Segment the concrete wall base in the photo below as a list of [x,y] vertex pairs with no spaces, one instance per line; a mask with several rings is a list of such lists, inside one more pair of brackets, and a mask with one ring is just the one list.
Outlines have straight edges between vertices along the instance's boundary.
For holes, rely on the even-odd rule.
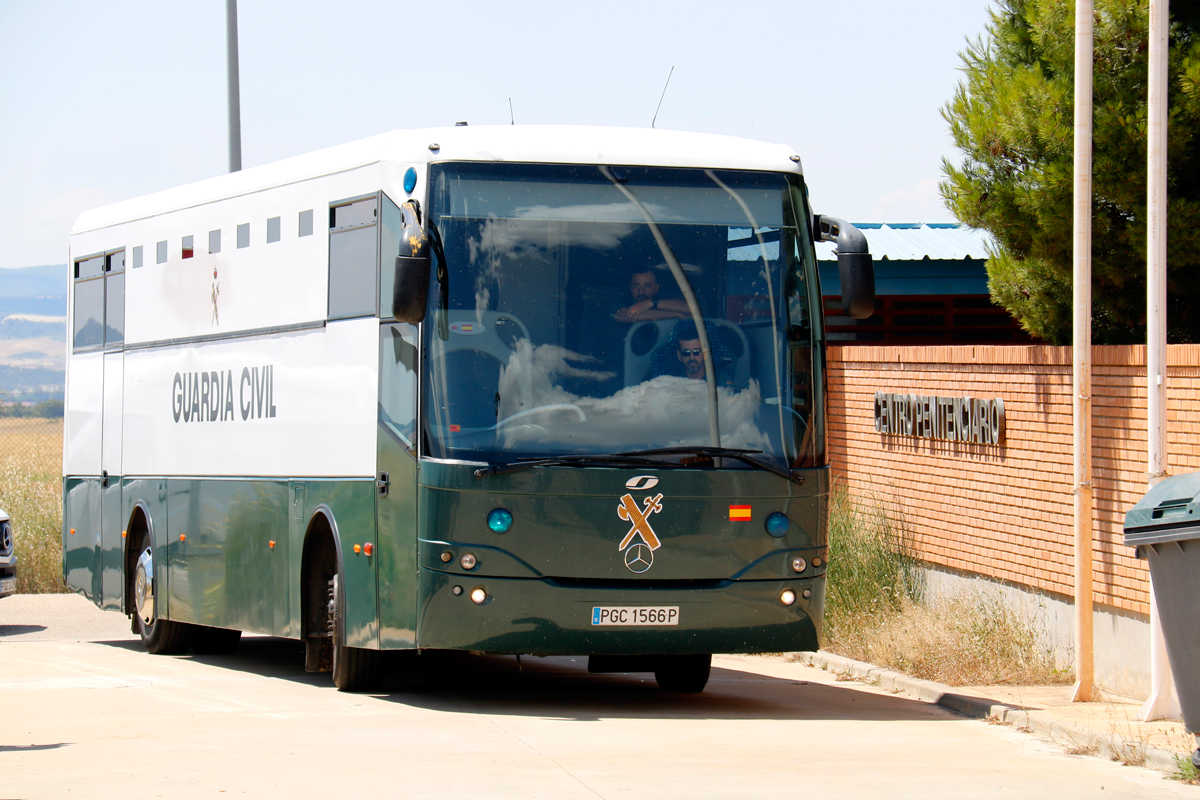
[[[1044,647],[1053,653],[1059,668],[1071,668],[1074,663],[1074,603],[1068,598],[1000,582],[975,574],[958,572],[928,565],[923,565],[926,599],[935,602],[967,596],[978,596],[1001,602],[1027,621],[1039,637]],[[1094,650],[1095,682],[1103,689],[1136,700],[1147,698],[1150,688],[1150,636],[1148,618],[1096,604],[1094,608]]]

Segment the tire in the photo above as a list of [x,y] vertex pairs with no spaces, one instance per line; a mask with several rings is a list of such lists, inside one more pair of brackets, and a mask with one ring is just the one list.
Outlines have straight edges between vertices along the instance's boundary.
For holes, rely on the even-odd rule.
[[230,654],[236,650],[240,641],[241,631],[237,630],[202,626],[192,626],[193,651],[198,654]]
[[699,693],[703,691],[709,678],[711,669],[711,654],[691,654],[685,655],[662,656],[655,671],[655,678],[661,690],[684,693]]
[[329,581],[329,603],[333,642],[332,652],[333,660],[331,672],[334,684],[339,691],[353,692],[370,691],[377,684],[378,676],[379,654],[375,651],[352,647],[345,645],[345,596],[340,590],[340,578],[336,571]]
[[129,595],[133,600],[133,613],[134,627],[147,651],[153,654],[175,654],[188,650],[191,629],[187,624],[158,618],[156,597],[158,583],[154,575],[152,548],[147,534],[143,532],[138,538],[137,557],[129,578]]

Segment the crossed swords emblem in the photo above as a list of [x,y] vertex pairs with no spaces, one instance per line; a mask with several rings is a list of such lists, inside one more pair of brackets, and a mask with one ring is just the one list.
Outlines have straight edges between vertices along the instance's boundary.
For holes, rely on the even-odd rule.
[[661,542],[655,533],[648,520],[654,514],[662,511],[662,493],[644,499],[644,507],[640,507],[631,494],[627,493],[621,497],[617,512],[620,519],[631,523],[631,527],[619,544],[618,550],[622,551],[631,544],[635,536],[640,536],[652,552],[661,546]]

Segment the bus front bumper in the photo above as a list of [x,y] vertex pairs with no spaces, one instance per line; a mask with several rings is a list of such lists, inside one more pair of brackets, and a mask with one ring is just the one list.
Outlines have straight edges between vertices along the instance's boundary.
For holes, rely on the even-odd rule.
[[540,654],[623,654],[736,653],[817,650],[824,595],[824,575],[794,580],[723,581],[710,586],[655,587],[581,585],[540,579],[494,578],[422,571],[422,604],[418,632],[418,647],[498,653]]

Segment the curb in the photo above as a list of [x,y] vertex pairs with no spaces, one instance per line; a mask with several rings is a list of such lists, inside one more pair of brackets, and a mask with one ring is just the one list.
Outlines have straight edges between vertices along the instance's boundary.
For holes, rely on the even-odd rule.
[[789,655],[793,660],[893,692],[900,692],[966,717],[990,720],[1010,725],[1019,730],[1036,733],[1058,744],[1068,744],[1079,752],[1093,753],[1114,761],[1140,756],[1142,765],[1161,771],[1172,773],[1179,769],[1178,758],[1187,758],[1188,754],[1178,754],[1115,735],[1102,736],[1084,728],[1049,719],[1038,713],[1006,705],[994,700],[954,693],[950,687],[844,657],[824,652],[803,652]]

